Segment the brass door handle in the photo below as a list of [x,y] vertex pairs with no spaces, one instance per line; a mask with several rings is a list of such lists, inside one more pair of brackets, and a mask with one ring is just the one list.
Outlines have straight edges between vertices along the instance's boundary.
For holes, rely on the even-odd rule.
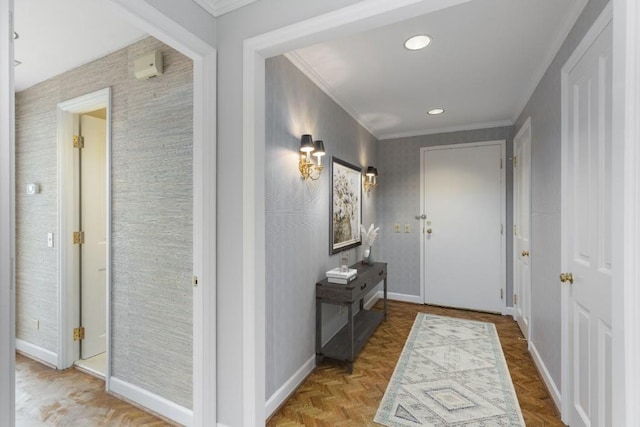
[[568,283],[572,284],[574,283],[574,279],[572,273],[561,273],[560,276],[560,281],[563,283],[570,282]]
[[529,256],[529,252],[525,250],[524,249],[521,253],[521,254],[523,257],[526,256],[528,257]]
[[431,234],[432,232],[432,228],[427,228],[426,230],[427,234]]

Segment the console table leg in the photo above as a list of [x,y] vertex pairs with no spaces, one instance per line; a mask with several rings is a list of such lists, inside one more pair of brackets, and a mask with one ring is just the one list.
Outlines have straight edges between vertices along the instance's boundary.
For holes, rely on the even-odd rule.
[[350,352],[349,363],[349,373],[352,373],[352,366],[354,358],[354,328],[352,308],[352,304],[347,304],[348,310],[348,328]]
[[383,307],[384,319],[386,322],[387,318],[387,278],[385,277],[383,285]]
[[[316,353],[317,355],[321,353],[322,349],[321,331],[322,329],[322,304],[320,300],[316,298]],[[318,357],[316,357],[316,364],[319,363]],[[322,359],[320,356],[320,362]]]

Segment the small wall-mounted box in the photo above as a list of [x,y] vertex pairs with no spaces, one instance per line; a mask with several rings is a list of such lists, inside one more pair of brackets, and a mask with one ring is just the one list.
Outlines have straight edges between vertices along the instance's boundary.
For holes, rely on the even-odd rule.
[[40,192],[40,188],[39,184],[31,183],[29,184],[27,184],[27,193],[28,195],[32,195],[36,194]]
[[140,80],[146,80],[157,76],[163,74],[163,60],[161,52],[158,50],[154,50],[153,52],[137,58],[134,61],[134,67],[135,77]]

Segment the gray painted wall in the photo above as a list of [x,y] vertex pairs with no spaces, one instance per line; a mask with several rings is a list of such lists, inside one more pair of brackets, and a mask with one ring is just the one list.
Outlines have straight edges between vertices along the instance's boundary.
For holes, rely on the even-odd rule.
[[[57,247],[47,249],[47,232],[55,232],[55,241],[61,238],[57,232],[56,104],[109,86],[112,90],[112,256],[112,375],[187,407],[191,407],[192,393],[192,128],[193,92],[192,61],[155,39],[148,38],[131,46],[18,93],[16,103],[17,338],[57,353]],[[133,59],[154,49],[160,49],[164,58],[165,74],[149,81],[137,81],[133,75]],[[41,183],[42,193],[32,196],[26,196],[25,187],[28,182]],[[33,319],[40,319],[40,330],[33,329]]]
[[[420,243],[422,220],[416,220],[415,216],[421,214],[420,198],[420,148],[425,147],[453,144],[497,140],[506,140],[506,157],[511,159],[512,151],[513,127],[503,127],[445,133],[379,141],[379,187],[378,217],[381,225],[380,246],[380,257],[390,264],[388,271],[388,279],[389,292],[415,296],[420,296]],[[506,174],[506,193],[507,209],[505,230],[512,230],[512,200],[513,170],[507,161]],[[512,275],[512,240],[507,232],[506,254],[507,286],[506,297],[511,307],[513,283]],[[411,233],[394,233],[394,223],[411,224]]]
[[538,351],[559,391],[561,387],[561,288],[558,280],[561,258],[561,84],[561,69],[591,26],[606,4],[607,0],[590,0],[565,41],[515,124],[516,131],[520,129],[528,117],[531,117],[532,147],[532,188],[531,291],[531,341]]
[[[315,282],[325,277],[325,271],[340,265],[339,255],[329,256],[330,157],[334,156],[360,167],[377,164],[377,140],[362,127],[283,56],[279,56],[266,61],[266,196],[266,392],[267,399],[315,354]],[[303,181],[298,170],[300,135],[310,133],[315,139],[323,139],[327,153],[322,162],[327,166],[318,181]],[[340,315],[335,306],[323,306],[323,338],[327,341],[346,321],[346,315]],[[375,221],[375,202],[377,192],[363,194],[363,208],[362,223],[368,225]],[[351,262],[356,262],[362,251],[360,247],[349,251]]]
[[218,110],[217,123],[218,127],[217,200],[219,208],[217,214],[217,236],[218,240],[217,265],[217,316],[218,320],[217,349],[217,372],[218,390],[225,390],[217,395],[218,422],[230,426],[242,425],[246,414],[252,412],[254,408],[243,408],[243,357],[243,323],[242,319],[243,295],[242,281],[245,270],[243,263],[243,232],[242,177],[244,162],[242,141],[245,130],[243,124],[243,40],[333,10],[358,2],[358,0],[328,0],[320,2],[302,2],[298,0],[261,0],[217,18],[218,65],[218,81],[217,88]]

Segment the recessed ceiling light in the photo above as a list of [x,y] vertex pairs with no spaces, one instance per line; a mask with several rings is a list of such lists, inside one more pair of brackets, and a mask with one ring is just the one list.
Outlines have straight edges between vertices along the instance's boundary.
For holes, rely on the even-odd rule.
[[431,110],[430,110],[426,113],[429,115],[439,115],[444,113],[445,111],[444,109],[440,108],[436,108]]
[[411,37],[405,41],[404,45],[406,49],[414,51],[414,50],[418,50],[422,49],[426,47],[430,44],[432,40],[430,36],[426,35],[418,35]]

